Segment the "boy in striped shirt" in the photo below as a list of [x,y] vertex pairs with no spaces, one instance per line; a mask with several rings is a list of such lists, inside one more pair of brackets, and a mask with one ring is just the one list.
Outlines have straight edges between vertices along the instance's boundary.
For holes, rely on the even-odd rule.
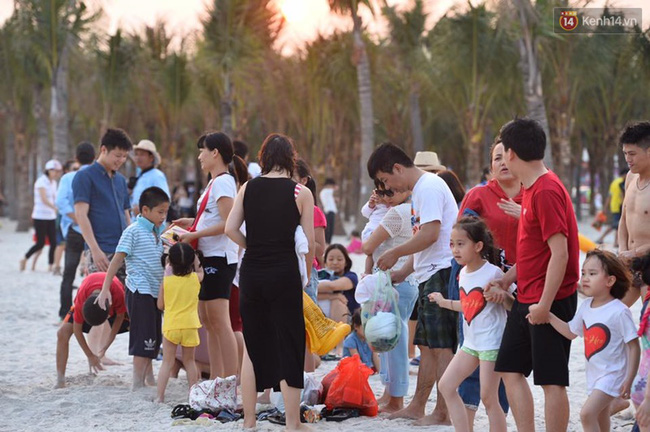
[[160,236],[161,227],[165,221],[170,203],[167,194],[159,187],[150,187],[143,192],[139,201],[141,213],[132,224],[124,230],[108,269],[102,290],[96,301],[103,306],[106,299],[111,300],[110,289],[110,282],[122,263],[126,262],[126,303],[130,320],[129,355],[133,355],[133,390],[145,386],[145,376],[149,384],[154,384],[151,360],[157,357],[159,348],[162,341],[161,324],[162,317],[156,303],[164,272],[161,261],[163,246]]

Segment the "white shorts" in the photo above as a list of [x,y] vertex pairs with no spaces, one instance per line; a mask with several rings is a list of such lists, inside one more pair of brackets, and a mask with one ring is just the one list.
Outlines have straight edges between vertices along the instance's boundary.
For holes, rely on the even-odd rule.
[[599,390],[606,394],[615,398],[620,396],[620,391],[625,378],[625,369],[622,374],[620,371],[611,372],[598,377],[593,381],[588,378],[588,396],[592,393],[593,390]]
[[326,317],[331,318],[330,316],[331,308],[331,300],[318,300],[318,305],[321,309]]

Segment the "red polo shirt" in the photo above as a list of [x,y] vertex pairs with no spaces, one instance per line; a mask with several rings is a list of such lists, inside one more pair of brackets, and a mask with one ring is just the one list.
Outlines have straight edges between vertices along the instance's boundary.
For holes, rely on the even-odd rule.
[[537,179],[535,183],[523,192],[522,213],[519,223],[517,249],[517,283],[518,300],[522,303],[535,303],[540,301],[543,292],[548,264],[551,257],[551,252],[547,242],[551,236],[560,233],[567,238],[568,252],[568,261],[565,274],[554,300],[560,300],[569,296],[575,292],[579,278],[579,248],[577,222],[570,197],[564,186],[554,172],[550,171]]

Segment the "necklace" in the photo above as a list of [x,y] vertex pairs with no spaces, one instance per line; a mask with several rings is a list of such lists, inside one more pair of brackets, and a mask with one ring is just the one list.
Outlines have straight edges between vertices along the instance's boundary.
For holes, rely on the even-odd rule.
[[646,189],[650,184],[650,180],[649,179],[643,187],[640,186],[640,177],[638,177],[636,183],[637,189],[640,191],[642,191]]

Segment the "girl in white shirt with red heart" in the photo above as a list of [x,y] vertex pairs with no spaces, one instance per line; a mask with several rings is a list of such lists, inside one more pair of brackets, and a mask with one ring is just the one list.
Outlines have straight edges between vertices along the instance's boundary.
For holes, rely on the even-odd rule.
[[458,387],[480,364],[480,377],[481,399],[488,415],[490,431],[507,431],[506,417],[499,403],[498,390],[500,379],[494,368],[507,317],[506,307],[510,308],[514,297],[499,288],[486,288],[491,280],[503,277],[503,271],[496,265],[500,263],[499,250],[495,248],[493,238],[488,228],[480,218],[464,217],[455,224],[451,233],[450,245],[455,259],[463,267],[459,275],[460,301],[448,299],[440,293],[429,294],[429,300],[436,303],[441,307],[463,313],[464,342],[445,371],[439,383],[439,389],[447,404],[450,417],[456,431],[470,431],[469,422],[464,404],[458,393]]
[[610,404],[618,397],[629,400],[631,387],[639,365],[640,349],[636,327],[629,309],[621,300],[632,283],[630,272],[625,266],[613,253],[596,249],[588,253],[582,269],[582,276],[581,280],[583,293],[589,297],[582,302],[572,320],[567,323],[551,313],[549,322],[557,331],[568,339],[573,339],[581,335],[584,339],[584,344],[588,397],[583,406],[580,415],[584,431],[610,431]]

